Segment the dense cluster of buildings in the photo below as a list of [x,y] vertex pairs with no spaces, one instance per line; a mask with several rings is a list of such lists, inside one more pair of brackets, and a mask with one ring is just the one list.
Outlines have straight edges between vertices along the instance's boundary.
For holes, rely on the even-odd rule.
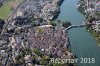
[[71,52],[67,52],[69,51],[65,48],[68,46],[68,39],[66,39],[67,35],[66,34],[63,30],[64,29],[59,28],[58,30],[57,26],[54,30],[52,27],[43,27],[45,28],[40,29],[42,28],[36,28],[34,31],[30,30],[33,31],[29,33],[32,33],[28,36],[28,40],[31,45],[31,47],[34,47],[40,50],[44,50],[48,55],[52,54],[54,58],[55,57],[64,58],[68,58],[68,56],[67,55]]
[[[47,20],[46,21],[54,19],[55,15],[56,17],[58,13],[60,10],[58,6],[57,8],[57,4],[53,3],[52,1],[48,0],[44,1],[46,0],[37,0],[39,1],[33,0],[28,0],[23,4],[21,5],[18,11],[18,15],[19,13],[18,17],[19,16],[23,15],[22,16],[27,13],[30,14],[32,14],[34,18],[37,18],[35,19],[39,18],[43,18],[43,20]],[[58,0],[58,1],[59,1],[60,0]]]
[[[9,18],[4,26],[3,30],[0,37],[0,65],[5,66],[34,66],[32,65],[36,64],[40,65],[39,59],[37,58],[43,58],[40,56],[38,56],[38,52],[42,52],[43,57],[46,56],[48,57],[49,55],[55,58],[74,58],[74,57],[73,53],[69,52],[67,47],[68,43],[68,38],[66,34],[63,29],[59,26],[60,27],[53,27],[53,26],[48,24],[49,19],[54,19],[52,18],[56,15],[53,13],[58,13],[59,9],[59,8],[56,4],[57,4],[56,2],[60,2],[60,0],[56,0],[55,2],[56,3],[55,5],[52,0],[27,0],[21,4],[17,8],[14,12]],[[39,24],[38,27],[36,27],[32,24],[34,23]],[[36,51],[34,52],[33,50],[34,48],[38,50],[36,53]],[[34,60],[33,60],[33,59],[34,55],[36,59]],[[44,25],[41,23],[45,23]],[[34,62],[32,61],[36,61]]]
[[82,10],[83,8],[86,14],[96,11],[96,12],[100,12],[100,1],[98,0],[84,0],[79,2],[81,3],[77,5],[80,7],[82,7]]
[[[96,24],[91,27],[97,32],[100,32],[100,1],[98,0],[83,0],[81,3],[83,4],[78,4],[79,8],[81,6],[84,11],[86,14],[86,15],[91,16],[88,18],[91,18],[87,20],[93,19],[91,17],[95,18],[96,19],[92,21],[92,23]],[[83,6],[81,5],[84,4]]]

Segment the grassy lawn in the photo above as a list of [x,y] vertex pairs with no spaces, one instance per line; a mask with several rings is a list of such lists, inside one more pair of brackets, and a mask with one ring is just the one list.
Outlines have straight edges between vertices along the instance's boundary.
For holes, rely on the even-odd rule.
[[8,19],[7,18],[11,12],[10,8],[12,7],[12,4],[15,4],[13,5],[17,4],[18,6],[18,2],[21,2],[23,0],[12,0],[7,2],[1,7],[0,8],[0,18],[4,19]]
[[11,12],[9,3],[7,3],[1,7],[0,10],[0,18],[5,19],[7,18],[10,13]]

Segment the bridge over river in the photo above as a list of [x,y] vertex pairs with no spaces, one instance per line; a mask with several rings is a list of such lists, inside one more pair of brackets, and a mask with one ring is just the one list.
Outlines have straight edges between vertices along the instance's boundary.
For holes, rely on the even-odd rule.
[[85,27],[88,25],[96,25],[93,23],[88,23],[82,22],[82,24],[80,25],[72,25],[66,28],[66,30],[68,30],[72,28],[74,28]]
[[[70,29],[68,32],[69,39],[70,41],[71,50],[74,54],[75,53],[79,60],[76,66],[100,66],[100,48],[94,39],[88,31],[87,32],[85,28],[84,27],[86,26],[83,26],[79,28],[74,27],[76,28],[74,29],[75,28],[71,29],[72,28],[71,26],[69,27]],[[61,9],[61,13],[59,15],[57,20],[59,20],[66,21],[66,20],[71,22],[73,24],[71,25],[76,25],[78,26],[82,24],[82,21],[83,23],[85,19],[86,21],[86,17],[81,14],[77,9],[76,7],[77,3],[81,0],[64,0],[64,1],[60,8]],[[88,63],[90,62],[86,63],[82,62],[84,63],[80,63],[80,58],[85,58],[83,59],[87,58],[91,58],[90,59],[94,58],[95,59],[95,63]],[[66,29],[68,29],[67,27]]]

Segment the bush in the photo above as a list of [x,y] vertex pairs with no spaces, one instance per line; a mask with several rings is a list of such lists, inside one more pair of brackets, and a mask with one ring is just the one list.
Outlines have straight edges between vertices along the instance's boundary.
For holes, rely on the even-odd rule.
[[54,22],[50,22],[50,25],[55,26],[56,26],[56,23]]
[[37,49],[33,49],[33,52],[39,56],[42,56],[42,52],[41,51]]
[[66,21],[62,23],[62,26],[66,28],[70,26],[71,26],[71,22],[67,21]]
[[5,23],[6,22],[2,19],[0,19],[0,28],[3,28],[3,26]]

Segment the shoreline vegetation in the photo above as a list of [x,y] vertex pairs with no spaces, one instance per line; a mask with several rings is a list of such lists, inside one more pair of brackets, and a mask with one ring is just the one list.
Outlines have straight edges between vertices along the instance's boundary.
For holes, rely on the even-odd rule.
[[[3,27],[2,30],[0,38],[0,45],[1,43],[2,47],[0,47],[1,52],[0,56],[2,57],[2,61],[0,61],[1,66],[2,65],[9,66],[23,66],[30,65],[28,66],[39,65],[47,65],[58,66],[59,64],[54,63],[50,63],[50,58],[60,58],[69,59],[73,59],[75,58],[75,54],[73,54],[70,50],[69,46],[70,46],[69,38],[64,28],[65,28],[71,25],[72,24],[68,21],[66,21],[61,24],[61,22],[59,19],[57,24],[53,22],[52,21],[59,15],[60,11],[60,6],[63,2],[65,0],[38,0],[40,1],[34,0],[25,0],[21,5],[16,8],[15,9],[14,13],[8,18]],[[73,63],[63,63],[65,64],[61,64],[61,66],[67,65],[68,66],[75,64]]]

